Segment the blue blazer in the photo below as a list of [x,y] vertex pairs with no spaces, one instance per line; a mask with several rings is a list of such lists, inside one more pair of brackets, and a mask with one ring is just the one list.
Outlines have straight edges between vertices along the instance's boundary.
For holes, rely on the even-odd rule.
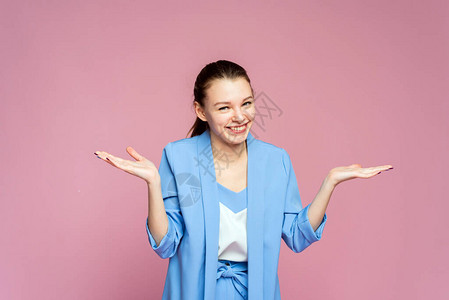
[[[215,289],[218,259],[219,213],[218,191],[209,130],[206,130],[203,134],[169,143],[164,149],[159,169],[163,199],[168,218],[168,231],[158,246],[150,232],[146,221],[146,229],[151,246],[160,257],[170,259],[162,298],[175,300],[182,299],[195,300],[215,298]],[[278,265],[281,237],[291,250],[299,253],[316,241],[320,240],[327,217],[326,213],[319,227],[314,232],[307,215],[310,204],[302,208],[297,182],[290,158],[285,150],[255,138],[249,133],[247,139],[248,166],[247,173],[247,193],[248,197],[247,218],[248,284],[248,300],[280,299],[280,292],[278,274]]]

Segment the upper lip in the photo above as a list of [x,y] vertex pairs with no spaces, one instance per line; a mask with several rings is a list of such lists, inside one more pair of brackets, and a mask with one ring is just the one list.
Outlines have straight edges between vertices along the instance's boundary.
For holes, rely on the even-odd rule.
[[247,123],[236,125],[231,125],[226,127],[238,127],[243,126],[249,123],[248,121]]

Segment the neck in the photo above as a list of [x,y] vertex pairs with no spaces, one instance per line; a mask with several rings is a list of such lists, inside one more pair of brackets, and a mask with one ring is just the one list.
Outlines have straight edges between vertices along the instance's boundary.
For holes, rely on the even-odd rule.
[[246,140],[239,144],[229,144],[224,142],[217,137],[213,134],[211,134],[211,145],[213,153],[214,160],[222,161],[228,163],[232,163],[240,160],[241,159],[246,158],[247,154],[247,149]]

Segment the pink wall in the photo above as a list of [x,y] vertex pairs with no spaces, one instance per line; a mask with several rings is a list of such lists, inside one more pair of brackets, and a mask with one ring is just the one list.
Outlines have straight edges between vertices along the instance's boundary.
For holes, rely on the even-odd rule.
[[365,166],[392,164],[395,169],[368,180],[359,179],[344,182],[336,188],[327,211],[329,219],[321,240],[300,254],[294,254],[283,243],[279,271],[282,299],[447,299],[449,268],[447,176],[449,142],[448,101],[449,59],[449,7],[447,1],[353,1],[242,2],[161,4],[145,1],[4,1],[0,5],[0,101],[1,174],[0,179],[0,299],[157,299],[161,297],[167,261],[161,259],[150,249],[144,225],[147,212],[147,190],[143,181],[110,166],[95,157],[93,151],[103,150],[128,159],[125,148],[131,145],[158,165],[163,147],[169,142],[185,137],[194,117],[191,105],[195,77],[204,65],[219,58],[233,60],[247,68],[257,94],[263,91],[284,113],[267,120],[261,139],[285,148],[292,157],[304,206],[312,201],[328,171],[333,167],[359,163]]

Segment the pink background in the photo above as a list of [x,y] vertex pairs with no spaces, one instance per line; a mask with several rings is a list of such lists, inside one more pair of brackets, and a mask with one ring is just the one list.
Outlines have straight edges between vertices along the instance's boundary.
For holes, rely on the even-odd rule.
[[0,98],[1,175],[0,180],[0,299],[157,299],[161,297],[168,260],[162,260],[150,249],[145,229],[147,210],[147,190],[144,182],[97,159],[92,152],[102,150],[130,160],[124,148],[131,146],[158,165],[163,148],[168,142],[184,138],[194,119],[192,107],[194,79],[205,64],[220,59],[236,61],[247,69],[256,92],[263,92],[282,109],[283,113],[268,120],[259,138],[286,149],[292,158],[304,206],[312,201],[328,171],[334,167],[360,163],[365,167],[390,164],[395,168],[370,179],[354,179],[336,187],[327,210],[328,218],[322,239],[300,254],[294,254],[282,243],[279,274],[283,299],[447,299],[449,267],[447,168],[449,144],[448,100],[449,90],[449,6],[447,1],[300,1],[278,2],[240,1],[166,3],[143,1],[2,1],[0,8],[1,35]]

